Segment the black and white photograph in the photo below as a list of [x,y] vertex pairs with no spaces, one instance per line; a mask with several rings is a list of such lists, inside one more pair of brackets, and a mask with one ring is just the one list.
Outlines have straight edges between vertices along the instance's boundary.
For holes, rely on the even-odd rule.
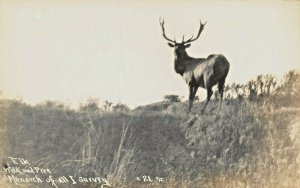
[[0,188],[293,188],[300,187],[300,0],[241,1],[237,0],[190,0],[186,1],[174,0],[157,1],[151,0],[43,0],[0,0]]

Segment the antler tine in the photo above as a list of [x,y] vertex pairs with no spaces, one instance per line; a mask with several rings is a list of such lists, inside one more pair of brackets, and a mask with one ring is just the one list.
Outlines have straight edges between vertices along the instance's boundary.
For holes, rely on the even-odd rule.
[[168,41],[173,42],[171,43],[176,43],[175,39],[173,40],[169,39],[166,35],[165,32],[164,23],[165,23],[163,18],[161,22],[161,16],[159,19],[160,24],[162,28],[162,32],[164,33],[162,33],[164,38]]
[[196,38],[193,39],[193,36],[188,40],[182,43],[189,43],[194,41],[198,39],[201,33],[204,28],[204,26],[205,26],[207,22],[204,23],[204,25],[201,21],[200,19],[200,27],[197,35]]

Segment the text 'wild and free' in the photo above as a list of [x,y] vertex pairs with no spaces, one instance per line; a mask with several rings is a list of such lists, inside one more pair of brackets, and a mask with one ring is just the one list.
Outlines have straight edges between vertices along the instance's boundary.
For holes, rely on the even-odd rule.
[[12,174],[18,174],[16,173],[21,174],[51,174],[52,172],[47,167],[47,169],[36,167],[30,167],[32,166],[25,168],[21,169],[18,167],[10,167],[10,166],[6,168],[3,168],[5,173]]

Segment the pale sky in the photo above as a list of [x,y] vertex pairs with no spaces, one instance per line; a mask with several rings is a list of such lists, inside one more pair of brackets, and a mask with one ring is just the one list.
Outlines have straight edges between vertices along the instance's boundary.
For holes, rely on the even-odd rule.
[[[121,102],[133,107],[160,101],[165,94],[175,94],[186,97],[189,90],[180,75],[176,74],[173,68],[174,56],[173,49],[168,46],[166,40],[162,37],[159,22],[159,16],[165,18],[166,34],[171,38],[176,37],[177,41],[181,40],[183,34],[187,37],[197,34],[200,19],[207,24],[199,39],[193,43],[187,51],[191,57],[206,57],[210,54],[221,53],[226,56],[232,66],[227,77],[227,83],[237,82],[242,83],[254,78],[259,74],[272,74],[282,77],[284,73],[292,69],[300,69],[300,1],[265,1],[249,2],[233,1],[191,1],[187,2],[173,1],[107,1],[30,1],[0,0],[0,89],[6,96],[22,98],[26,102],[33,104],[46,100],[66,101],[74,106],[90,97],[111,101],[115,103]],[[204,89],[200,89],[199,94],[201,99],[205,99]]]

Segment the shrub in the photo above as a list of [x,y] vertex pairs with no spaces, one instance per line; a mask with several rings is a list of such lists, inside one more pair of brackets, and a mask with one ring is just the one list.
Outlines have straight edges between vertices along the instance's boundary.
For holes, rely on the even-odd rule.
[[166,95],[163,97],[166,101],[175,102],[181,102],[181,97],[177,95],[172,94],[170,95]]

